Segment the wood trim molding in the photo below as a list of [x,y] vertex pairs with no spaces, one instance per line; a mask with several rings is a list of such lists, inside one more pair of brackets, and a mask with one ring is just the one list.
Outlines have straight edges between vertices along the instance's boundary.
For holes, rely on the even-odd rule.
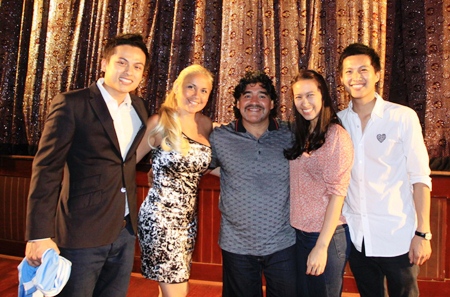
[[[23,257],[25,246],[24,238],[26,203],[31,173],[32,157],[10,156],[0,156],[0,254]],[[450,296],[450,206],[450,173],[432,172],[432,179],[433,184],[431,209],[433,238],[432,243],[433,254],[430,260],[422,266],[419,278],[419,285],[421,292],[421,296]],[[221,281],[222,273],[221,251],[218,245],[218,232],[220,225],[220,214],[218,207],[220,188],[219,178],[211,175],[205,175],[200,183],[198,203],[199,213],[199,228],[195,251],[193,257],[191,278],[200,280]],[[138,164],[136,181],[138,185],[138,204],[142,203],[148,192],[147,178],[148,164]],[[350,271],[347,267],[344,279],[344,292],[358,292]],[[139,246],[136,242],[136,252],[133,271],[140,272],[140,253]]]

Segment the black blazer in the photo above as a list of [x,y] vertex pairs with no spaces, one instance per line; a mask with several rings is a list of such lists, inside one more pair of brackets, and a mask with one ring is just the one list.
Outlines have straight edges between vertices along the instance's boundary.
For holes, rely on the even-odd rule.
[[[38,151],[34,159],[27,209],[26,240],[52,237],[60,247],[70,248],[81,248],[96,247],[112,243],[117,237],[122,228],[125,206],[125,194],[122,188],[126,189],[132,225],[136,234],[137,212],[135,171],[136,165],[136,149],[144,134],[148,115],[143,100],[131,94],[132,104],[142,123],[124,161],[121,154],[112,119],[105,102],[95,82],[88,88],[60,94],[53,99],[40,141]],[[65,163],[68,170],[64,183],[68,191],[61,191],[61,184]]]

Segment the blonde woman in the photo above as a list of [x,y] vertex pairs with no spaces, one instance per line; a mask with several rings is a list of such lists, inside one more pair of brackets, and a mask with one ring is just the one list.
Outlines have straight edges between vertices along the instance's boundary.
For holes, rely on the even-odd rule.
[[141,250],[141,263],[142,273],[145,277],[159,282],[161,297],[187,296],[191,261],[197,230],[197,189],[201,176],[207,169],[211,159],[211,151],[208,139],[212,129],[212,120],[200,113],[206,105],[212,89],[213,78],[210,72],[200,65],[191,65],[181,71],[165,101],[160,108],[159,113],[149,117],[146,134],[137,151],[137,157],[138,161],[151,150],[153,178],[153,183],[146,198],[140,208],[138,219],[138,234]]

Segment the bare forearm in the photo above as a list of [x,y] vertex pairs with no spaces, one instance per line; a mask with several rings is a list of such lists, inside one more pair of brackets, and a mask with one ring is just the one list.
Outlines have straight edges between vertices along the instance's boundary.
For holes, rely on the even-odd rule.
[[328,247],[329,244],[334,233],[340,217],[342,209],[344,198],[343,196],[337,196],[333,195],[330,199],[325,215],[323,226],[315,246]]
[[431,202],[430,193],[430,189],[425,184],[419,183],[413,184],[413,197],[415,205],[415,209],[417,214],[417,230],[421,232],[430,232],[430,206]]
[[[425,184],[419,183],[413,184],[413,197],[415,205],[417,216],[417,231],[424,233],[430,232],[430,189]],[[418,236],[413,236],[408,257],[409,256],[410,263],[413,263],[417,265],[421,265],[425,263],[430,257],[432,252],[430,241]]]
[[319,275],[323,273],[325,269],[327,261],[328,253],[328,247],[332,237],[335,231],[340,216],[343,203],[344,197],[340,196],[335,196],[333,195],[330,199],[326,211],[323,225],[317,241],[314,247],[308,256],[307,263],[307,267],[306,274],[311,275]]

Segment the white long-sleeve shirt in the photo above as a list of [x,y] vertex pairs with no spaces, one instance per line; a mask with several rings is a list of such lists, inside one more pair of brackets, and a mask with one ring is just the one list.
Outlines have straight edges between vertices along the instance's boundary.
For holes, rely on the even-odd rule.
[[350,134],[353,142],[355,155],[348,195],[344,203],[343,213],[349,226],[352,242],[360,252],[364,238],[366,256],[392,257],[407,253],[417,225],[415,207],[413,197],[413,183],[423,183],[431,189],[431,183],[428,153],[425,146],[419,120],[415,111],[405,106],[385,101],[376,93],[376,103],[363,133],[361,123],[358,116],[353,110],[352,101],[348,108],[338,113],[343,125]]
[[[140,119],[132,105],[131,99],[129,94],[127,94],[123,102],[119,105],[117,101],[113,98],[103,86],[104,78],[98,78],[97,85],[105,101],[113,121],[115,131],[117,136],[122,157],[125,160],[130,147],[139,130],[141,123]],[[124,217],[129,213],[129,209],[127,199],[125,199],[125,210]]]

